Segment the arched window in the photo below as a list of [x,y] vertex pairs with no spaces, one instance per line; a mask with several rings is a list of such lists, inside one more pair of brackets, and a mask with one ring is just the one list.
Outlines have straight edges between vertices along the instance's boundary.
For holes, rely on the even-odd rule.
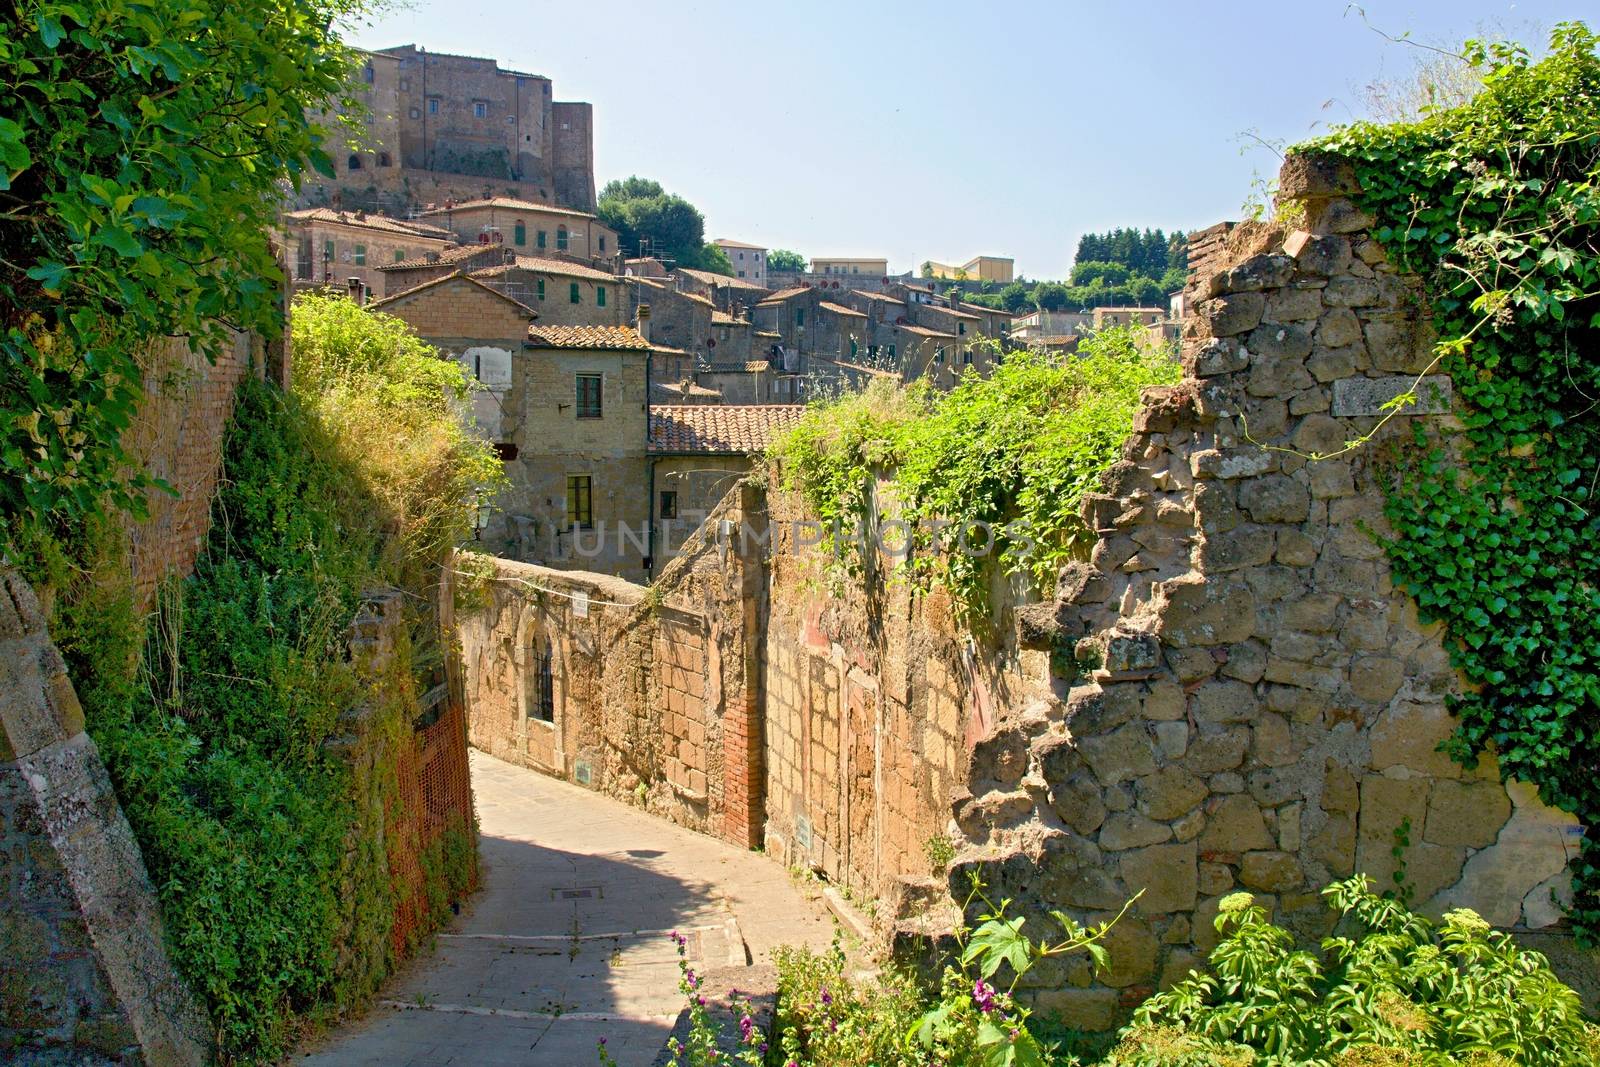
[[567,251],[569,242],[569,236],[566,228],[563,226],[558,228],[556,236],[556,246],[559,251]]
[[362,168],[362,162],[360,156],[356,154],[350,154],[347,165],[349,170],[358,170]]
[[527,232],[525,223],[521,221],[517,221],[514,226],[514,244],[520,247],[526,245]]

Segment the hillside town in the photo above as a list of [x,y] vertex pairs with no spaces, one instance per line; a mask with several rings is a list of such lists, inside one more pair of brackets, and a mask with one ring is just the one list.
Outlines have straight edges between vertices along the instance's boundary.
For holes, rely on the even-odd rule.
[[[392,10],[360,0],[168,0],[156,5],[22,0],[0,23],[0,891],[0,1062],[42,1066],[617,1067],[1582,1067],[1600,1063],[1600,592],[1600,200],[1600,36],[1579,20],[1436,46],[1311,3],[1252,33],[1365,67],[1401,51],[1415,69],[1369,79],[1344,120],[1282,142],[1251,132],[1274,169],[1226,219],[1202,195],[1152,194],[1107,145],[1176,186],[1202,186],[1203,152],[1172,170],[1176,132],[1090,114],[1080,87],[1001,121],[993,87],[1114,72],[1130,106],[1172,99],[1154,42],[1182,36],[1186,128],[1241,102],[1282,124],[1330,74],[1209,33],[1239,13],[1171,12],[1171,27],[1025,4],[1011,26],[986,13],[862,9],[851,16],[884,58],[959,56],[961,77],[908,87],[841,50],[803,73],[781,66],[824,21],[802,11],[638,12],[582,41],[589,15],[540,4]],[[1206,49],[1229,61],[1222,90],[1194,77]]]

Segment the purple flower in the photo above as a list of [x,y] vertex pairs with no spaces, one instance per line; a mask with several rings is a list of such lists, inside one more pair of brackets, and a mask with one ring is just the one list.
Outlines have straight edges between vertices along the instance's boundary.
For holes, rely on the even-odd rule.
[[833,998],[827,989],[823,988],[820,995],[821,1003],[825,1005],[831,1005]]
[[992,1011],[995,1007],[995,990],[986,982],[980,979],[974,983],[972,997],[975,1005],[982,1012],[986,1013]]

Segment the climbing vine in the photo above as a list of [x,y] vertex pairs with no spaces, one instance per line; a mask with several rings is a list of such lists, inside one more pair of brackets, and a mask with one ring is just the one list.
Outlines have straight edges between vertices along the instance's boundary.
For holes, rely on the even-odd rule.
[[[1126,441],[1143,387],[1177,381],[1181,371],[1165,346],[1149,348],[1142,328],[1119,326],[1084,338],[1075,356],[1063,359],[1037,353],[1009,353],[987,379],[971,371],[949,393],[936,393],[922,384],[877,383],[865,391],[815,406],[774,446],[785,488],[799,491],[826,532],[821,547],[830,552],[836,577],[858,574],[868,561],[859,531],[900,557],[896,570],[923,589],[938,584],[950,591],[968,622],[988,616],[993,571],[1025,574],[1040,588],[1049,591],[1063,562],[1084,555],[1095,538],[1079,516],[1079,506]],[[883,493],[875,488],[880,477],[888,479]]]
[[[1460,427],[1422,432],[1396,454],[1386,511],[1395,533],[1386,545],[1397,583],[1413,596],[1425,618],[1445,623],[1454,661],[1470,686],[1452,705],[1461,722],[1447,750],[1465,765],[1492,751],[1502,775],[1535,785],[1543,799],[1592,827],[1600,824],[1600,437],[1600,40],[1579,22],[1556,27],[1547,56],[1537,61],[1522,46],[1469,43],[1461,58],[1483,74],[1483,88],[1470,102],[1403,125],[1353,125],[1303,148],[1331,152],[1352,162],[1361,185],[1358,204],[1377,219],[1374,233],[1396,265],[1425,279],[1438,337],[1435,366],[1450,375],[1464,407]],[[1600,841],[1600,835],[1584,838],[1574,861],[1574,925],[1588,939],[1600,938]]]

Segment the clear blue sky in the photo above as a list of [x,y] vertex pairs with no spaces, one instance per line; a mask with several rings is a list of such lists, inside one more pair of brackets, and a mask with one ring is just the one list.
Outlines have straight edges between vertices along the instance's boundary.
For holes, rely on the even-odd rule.
[[[1237,216],[1255,175],[1275,173],[1276,158],[1261,149],[1241,154],[1240,134],[1252,128],[1268,139],[1296,141],[1359,109],[1363,84],[1412,69],[1414,49],[1385,42],[1342,0],[1092,2],[1088,0],[1014,0],[1010,3],[950,2],[665,0],[598,4],[533,0],[411,0],[410,6],[357,29],[352,41],[368,48],[415,42],[431,50],[484,56],[553,78],[556,98],[594,104],[597,181],[637,174],[656,178],[705,212],[708,234],[820,255],[886,255],[895,270],[911,269],[927,258],[959,263],[976,254],[1010,255],[1030,278],[1064,276],[1081,233],[1123,225],[1188,230]],[[1486,29],[1524,40],[1567,18],[1600,23],[1600,0],[1366,0],[1373,25],[1423,41],[1452,42]]]

